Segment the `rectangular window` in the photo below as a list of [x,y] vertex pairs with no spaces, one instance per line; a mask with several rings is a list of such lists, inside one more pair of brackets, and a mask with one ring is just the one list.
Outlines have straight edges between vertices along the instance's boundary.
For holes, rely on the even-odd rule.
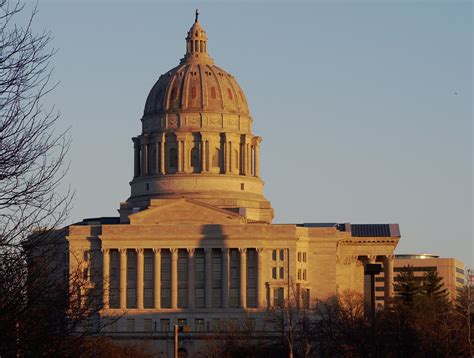
[[280,261],[284,261],[284,250],[279,250],[279,257]]
[[307,258],[307,253],[305,252],[303,252],[303,262],[306,262]]
[[212,331],[215,332],[220,332],[221,330],[221,320],[218,318],[213,318],[212,321]]
[[231,308],[238,308],[239,306],[239,290],[236,288],[230,288],[229,293],[229,304]]
[[177,325],[181,328],[185,328],[183,327],[187,326],[187,319],[179,318],[177,320]]
[[110,288],[109,293],[109,304],[110,308],[119,308],[119,289],[117,288]]
[[168,319],[161,319],[160,322],[160,326],[161,332],[169,332],[170,328],[170,320]]
[[280,279],[284,279],[284,269],[285,268],[281,267],[279,269],[279,277]]
[[196,251],[195,258],[195,279],[197,283],[200,282],[204,282],[205,276],[205,259],[202,251],[200,250]]
[[277,260],[277,250],[273,250],[272,253],[272,260],[275,261]]
[[305,306],[306,309],[309,309],[310,307],[310,289],[306,289]]
[[277,279],[277,269],[278,268],[274,267],[272,269],[272,277],[273,279]]
[[274,288],[273,290],[274,296],[274,306],[277,307],[283,307],[284,297],[284,292],[283,288]]
[[153,252],[146,252],[149,250],[146,250],[144,256],[144,281],[152,281],[153,279]]
[[135,332],[135,320],[133,319],[128,319],[126,320],[127,328],[127,332]]
[[205,323],[204,319],[200,318],[196,318],[195,321],[195,331],[200,332],[204,332],[205,325],[204,321]]
[[303,271],[303,280],[306,281],[307,279],[307,272],[305,268]]
[[127,308],[137,308],[137,295],[136,297],[137,292],[136,288],[127,288]]
[[247,291],[247,307],[250,308],[256,308],[257,306],[256,288],[248,288]]
[[171,254],[169,250],[162,250],[161,257],[161,308],[171,308],[171,280],[170,282],[171,276]]
[[185,286],[184,288],[180,287],[178,289],[178,308],[186,308],[187,306],[187,289]]
[[154,308],[154,292],[153,288],[145,288],[144,291],[144,308]]
[[196,288],[195,291],[195,304],[196,308],[204,308],[205,302],[204,289],[202,288]]
[[212,307],[214,308],[218,308],[222,307],[221,288],[213,288],[212,291]]
[[170,293],[171,293],[169,288],[162,288],[161,291],[161,307],[164,308],[171,308],[171,298]]
[[153,330],[152,325],[152,319],[144,319],[144,331],[147,332],[151,332]]
[[301,256],[301,252],[298,252],[297,255],[297,261],[300,262],[301,262],[302,257]]
[[297,279],[300,280],[301,280],[301,269],[298,269],[297,275]]

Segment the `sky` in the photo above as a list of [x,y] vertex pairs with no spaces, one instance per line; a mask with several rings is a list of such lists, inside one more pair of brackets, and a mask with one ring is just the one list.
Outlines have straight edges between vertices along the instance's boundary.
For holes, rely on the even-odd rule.
[[218,65],[234,75],[246,94],[254,121],[254,133],[263,137],[261,163],[266,195],[275,210],[275,223],[329,222],[374,223],[400,223],[402,238],[395,253],[429,253],[462,259],[467,266],[474,267],[473,237],[472,66],[472,5],[470,1],[337,1],[333,2],[247,1],[166,2],[158,1],[43,1],[34,25],[37,30],[48,29],[53,37],[52,44],[58,51],[52,61],[54,77],[61,84],[46,100],[46,105],[55,105],[62,115],[57,130],[69,127],[72,144],[68,157],[70,168],[64,182],[75,190],[74,207],[71,213],[70,223],[86,217],[116,216],[119,203],[127,199],[133,172],[133,150],[131,138],[141,132],[140,122],[147,94],[159,76],[178,64],[185,51],[185,36],[194,19],[195,7],[200,9],[200,22],[207,31],[209,52]]

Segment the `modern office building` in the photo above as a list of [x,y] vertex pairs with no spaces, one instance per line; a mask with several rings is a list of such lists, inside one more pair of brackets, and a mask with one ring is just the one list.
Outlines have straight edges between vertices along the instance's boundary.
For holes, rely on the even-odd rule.
[[[457,294],[457,290],[465,285],[465,276],[464,263],[456,258],[440,258],[439,256],[430,254],[400,254],[395,255],[394,266],[394,274],[395,280],[400,271],[407,266],[412,266],[416,277],[423,277],[425,273],[431,271],[437,271],[440,277],[442,277],[444,285],[447,290],[450,300],[454,300]],[[376,278],[376,298],[379,307],[383,305],[384,297],[383,293],[385,289],[385,282],[383,273]]]

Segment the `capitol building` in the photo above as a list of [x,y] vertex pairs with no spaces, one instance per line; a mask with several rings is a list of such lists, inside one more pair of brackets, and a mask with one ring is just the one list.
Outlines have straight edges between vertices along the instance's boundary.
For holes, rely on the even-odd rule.
[[[400,239],[399,226],[395,224],[309,223],[273,224],[274,210],[264,194],[264,184],[260,171],[262,138],[252,132],[253,121],[246,97],[236,78],[217,65],[208,52],[207,34],[197,18],[187,33],[185,54],[177,66],[163,73],[149,92],[141,121],[141,133],[132,138],[134,158],[130,197],[120,204],[119,217],[88,219],[68,227],[66,239],[69,247],[69,270],[83,272],[86,279],[101,292],[101,319],[120,317],[106,328],[110,336],[125,334],[137,335],[147,332],[169,332],[174,325],[186,326],[189,333],[217,330],[227,322],[237,323],[250,318],[258,327],[269,310],[294,299],[308,308],[315,299],[323,299],[348,290],[369,294],[364,274],[364,264],[377,262],[383,265],[384,288],[383,299],[388,300],[393,293],[393,253]],[[160,352],[168,352],[173,338],[169,335],[171,341],[161,340]]]

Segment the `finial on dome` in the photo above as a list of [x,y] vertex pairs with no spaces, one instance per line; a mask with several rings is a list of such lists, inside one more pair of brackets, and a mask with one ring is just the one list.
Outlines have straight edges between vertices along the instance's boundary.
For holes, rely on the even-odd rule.
[[199,14],[199,10],[197,9],[196,8],[195,15],[195,23],[199,22],[198,21]]

